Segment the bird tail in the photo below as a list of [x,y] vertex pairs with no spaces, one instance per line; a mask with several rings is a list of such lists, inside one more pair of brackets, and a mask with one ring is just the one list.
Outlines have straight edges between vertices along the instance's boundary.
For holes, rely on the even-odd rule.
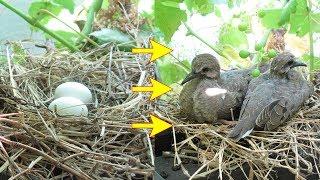
[[228,135],[228,138],[235,140],[233,141],[238,141],[243,138],[249,135],[252,131],[254,127],[254,125],[252,126],[249,125],[243,122],[245,121],[239,121],[237,124]]

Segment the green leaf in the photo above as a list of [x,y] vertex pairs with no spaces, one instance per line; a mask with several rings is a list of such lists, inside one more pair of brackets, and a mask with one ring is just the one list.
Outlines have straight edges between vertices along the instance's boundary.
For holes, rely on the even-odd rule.
[[227,24],[223,25],[220,31],[219,38],[219,44],[222,45],[230,45],[230,46],[239,50],[244,49],[248,49],[248,42],[246,33],[239,31],[239,29],[231,24]]
[[158,60],[157,63],[157,68],[159,71],[160,76],[161,80],[164,84],[170,85],[178,82],[185,78],[186,74],[190,71],[191,67],[191,65],[189,61],[187,60],[185,60],[181,62],[183,64],[173,62],[169,60],[167,59],[169,58],[163,58],[165,59]]
[[194,4],[194,0],[184,0],[185,5],[186,5],[188,10],[191,12],[192,12]]
[[29,8],[28,12],[31,17],[37,19],[40,23],[44,25],[48,23],[52,17],[48,14],[44,12],[40,11],[42,10],[46,10],[57,16],[58,16],[61,11],[63,8],[60,6],[52,3],[48,1],[44,2],[44,1],[39,2],[38,0],[37,2],[33,2],[29,7]]
[[74,12],[75,5],[74,0],[53,0],[53,2],[60,5],[66,9],[68,9],[72,15],[73,11]]
[[231,64],[232,65],[237,65],[235,66],[243,68],[245,67],[249,67],[251,64],[252,66],[251,61],[249,61],[240,57],[238,51],[234,49],[234,48],[229,45],[223,45],[219,47],[223,50],[223,52],[228,58],[229,59],[223,58],[221,60],[221,67],[224,68],[229,68]]
[[[308,11],[302,11],[302,9],[298,10],[300,9],[298,7],[297,13],[293,14],[290,20],[290,33],[294,33],[301,37],[305,35],[309,32],[310,32],[310,26],[308,20]],[[320,13],[310,13],[311,25],[313,33],[314,32],[320,32],[320,24],[319,26],[320,18]]]
[[310,30],[310,28],[308,20],[309,11],[308,10],[308,6],[306,0],[296,0],[297,3],[296,12],[291,15],[290,22],[290,28],[289,32],[297,34],[298,36],[302,36],[309,32]]
[[[57,31],[52,31],[64,39],[68,42],[74,45],[76,45],[77,38],[80,36],[76,33],[74,32],[69,32],[61,30],[55,30]],[[64,48],[65,46],[60,43],[56,41],[56,47],[60,48]],[[52,37],[46,34],[44,35],[48,38],[50,38]]]
[[134,45],[132,39],[129,35],[125,34],[120,31],[116,29],[113,29],[105,28],[98,31],[92,32],[90,35],[98,39],[98,43],[102,44],[111,42],[115,43],[119,45],[120,50],[126,51],[130,51],[131,49]]
[[214,8],[214,12],[217,17],[221,17],[222,16],[221,13],[220,8],[219,10],[218,6],[215,6]]
[[[316,71],[320,71],[320,57],[314,57],[314,61],[313,66],[314,64],[313,68],[314,67],[313,71],[315,72]],[[302,60],[309,65],[310,63],[311,56],[308,54],[306,54],[302,56]]]
[[109,7],[109,0],[103,0],[103,2],[101,8],[102,9],[103,9],[107,10]]
[[280,17],[279,22],[278,20],[278,25],[281,26],[288,22],[289,22],[291,14],[294,10],[296,13],[297,7],[297,0],[290,0],[285,6],[282,11]]
[[206,15],[214,11],[214,4],[209,0],[196,0],[195,3],[196,1],[197,12],[198,12],[203,15]]
[[272,29],[270,28],[279,28],[278,22],[275,20],[280,19],[281,13],[282,13],[282,9],[264,9],[265,15],[261,18],[259,19],[261,19],[261,23],[262,23],[264,27]]
[[179,4],[181,3],[170,1],[163,1],[165,2],[161,2],[161,4],[168,7],[179,8]]
[[214,4],[212,0],[185,0],[184,2],[186,5],[189,11],[192,12],[194,11],[200,13],[202,15],[206,15],[214,11]]
[[[169,42],[171,38],[181,24],[182,20],[183,22],[187,20],[187,16],[186,12],[178,8],[170,7],[163,5],[161,1],[157,0],[158,1],[155,1],[154,11],[155,15],[155,25],[159,28],[161,32],[163,32],[165,37],[165,41]],[[183,1],[181,0],[169,0],[172,2],[180,3]]]
[[227,0],[227,3],[229,8],[233,8],[234,6],[234,0]]

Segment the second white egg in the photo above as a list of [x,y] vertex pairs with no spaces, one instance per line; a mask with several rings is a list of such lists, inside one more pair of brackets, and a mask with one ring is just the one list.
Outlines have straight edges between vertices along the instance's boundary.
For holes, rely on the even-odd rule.
[[56,113],[60,116],[87,116],[88,114],[88,110],[86,105],[84,105],[84,103],[78,99],[73,97],[61,97],[57,99],[56,99],[50,103],[49,108],[52,111]]

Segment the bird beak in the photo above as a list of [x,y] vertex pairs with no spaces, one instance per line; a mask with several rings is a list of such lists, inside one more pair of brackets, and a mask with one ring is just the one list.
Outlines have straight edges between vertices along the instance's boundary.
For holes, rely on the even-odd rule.
[[193,72],[192,72],[188,74],[182,82],[181,85],[183,85],[193,79],[197,77],[197,76],[198,75]]
[[308,66],[304,63],[297,61],[293,61],[295,62],[291,65],[291,69],[292,68],[300,66],[306,66],[304,67]]

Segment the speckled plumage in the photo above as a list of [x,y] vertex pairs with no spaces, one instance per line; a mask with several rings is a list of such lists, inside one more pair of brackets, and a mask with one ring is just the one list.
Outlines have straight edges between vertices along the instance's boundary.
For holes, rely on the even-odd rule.
[[[231,108],[235,115],[239,111],[247,89],[248,84],[251,79],[250,70],[234,70],[225,72],[220,74],[220,67],[217,59],[213,56],[209,54],[202,54],[195,57],[192,63],[192,72],[185,78],[188,80],[180,94],[180,99],[179,97],[181,115],[191,121],[204,122],[215,122],[219,119],[231,119],[232,117]],[[208,96],[206,92],[207,88],[218,88],[227,90],[226,93],[213,96]],[[193,79],[187,79],[191,77]]]
[[297,62],[292,54],[286,52],[278,55],[272,62],[270,72],[252,80],[249,85],[247,93],[241,109],[239,121],[228,136],[233,139],[238,140],[250,134],[254,127],[259,127],[270,131],[274,130],[289,120],[294,115],[313,92],[313,87],[309,82],[304,79],[300,73],[291,68],[304,65]]

